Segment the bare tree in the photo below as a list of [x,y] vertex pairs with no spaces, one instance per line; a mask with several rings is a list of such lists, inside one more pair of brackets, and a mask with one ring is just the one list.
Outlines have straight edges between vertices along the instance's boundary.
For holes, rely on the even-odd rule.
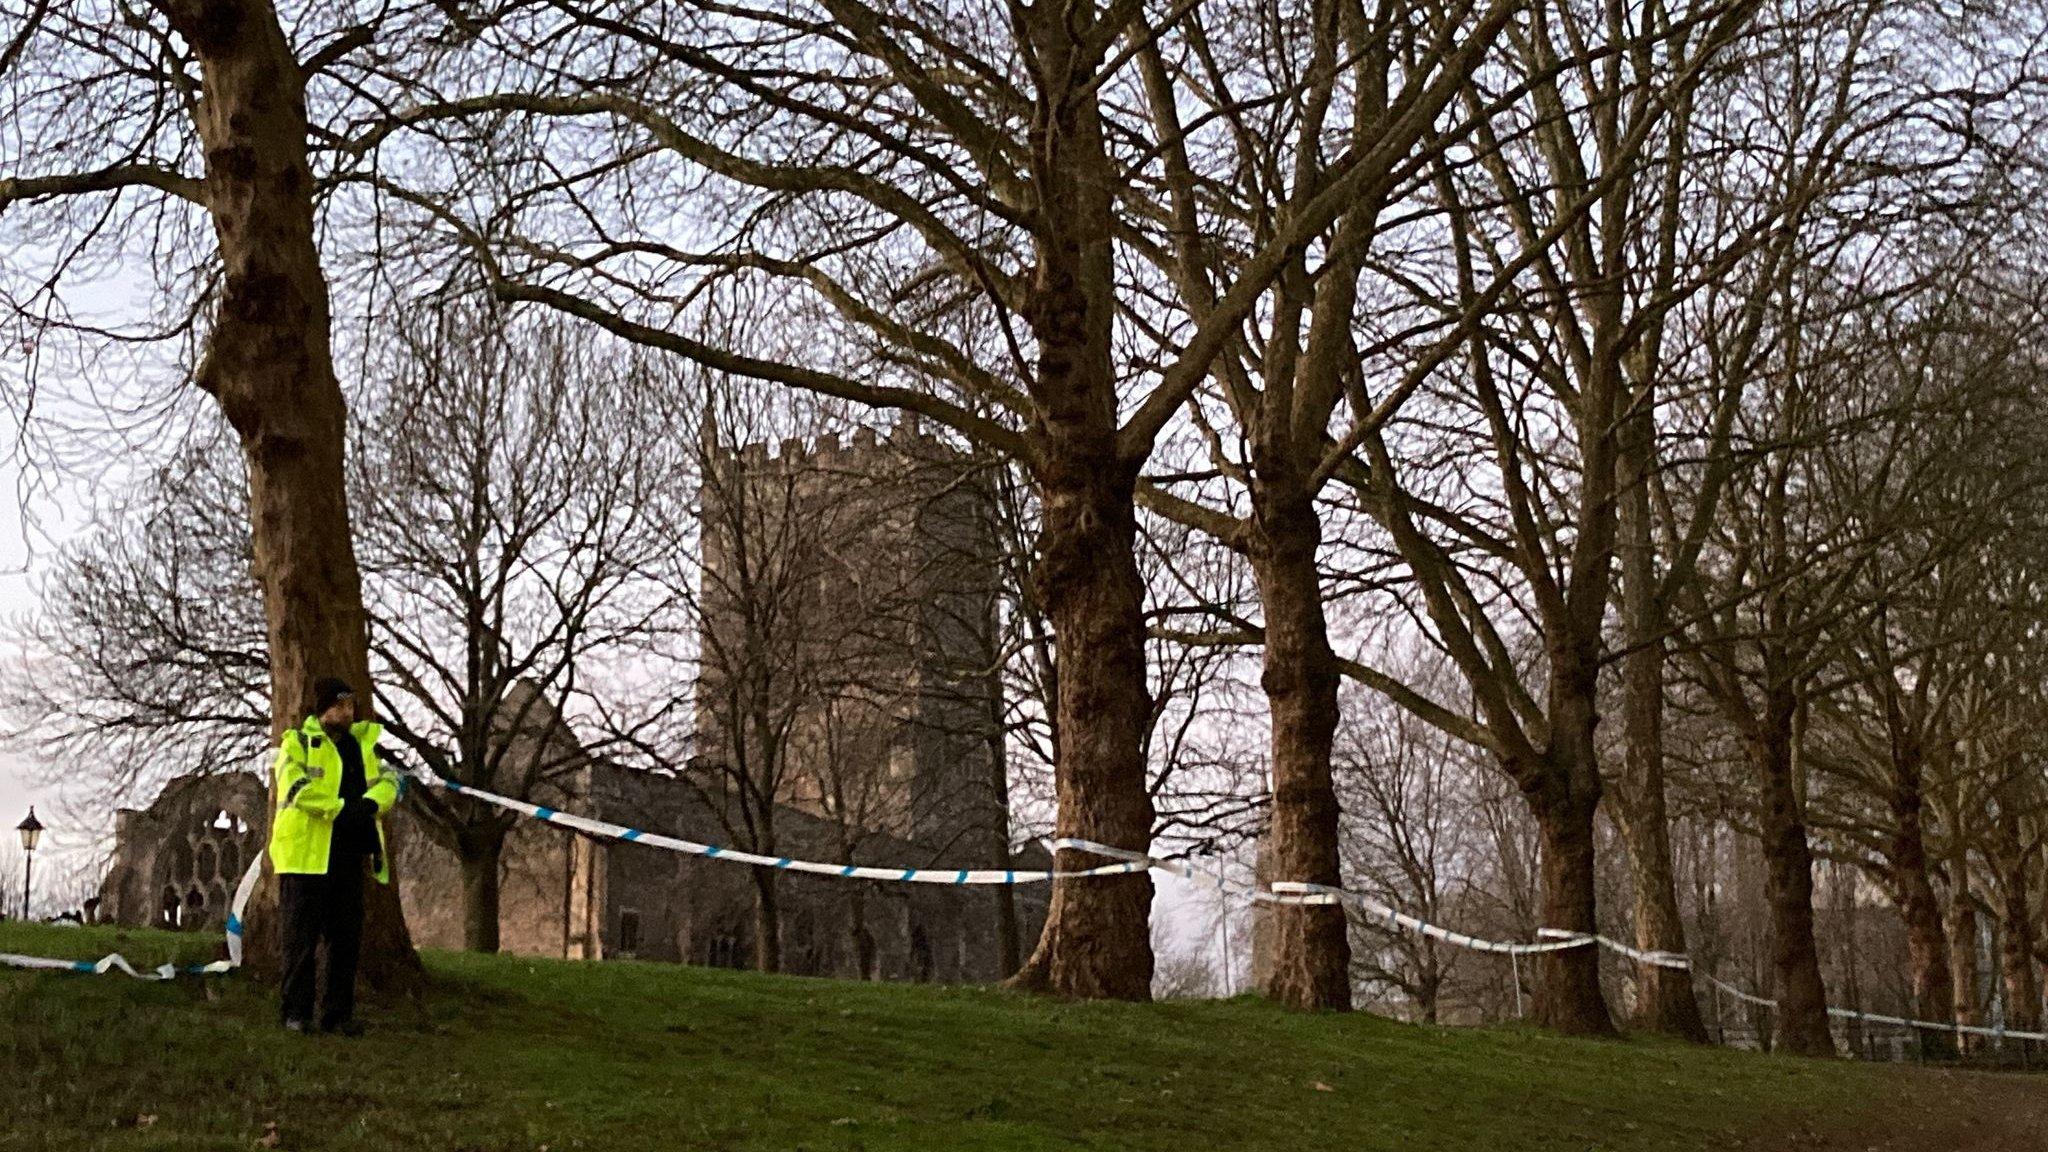
[[[1965,739],[2014,748],[2024,732],[2012,722],[2029,695],[2029,678],[2008,666],[2030,657],[2006,638],[2025,634],[2033,617],[2026,582],[2004,558],[2014,540],[2026,538],[2042,477],[2037,475],[2032,386],[2015,378],[2013,358],[2031,327],[2011,299],[1999,311],[2004,320],[2020,322],[1994,337],[1970,319],[1968,277],[1947,288],[1932,317],[1895,337],[1898,376],[1940,379],[1953,394],[1940,419],[1921,420],[1914,434],[1926,462],[1900,469],[1911,478],[1905,501],[1890,511],[1885,540],[1865,567],[1859,593],[1874,609],[1835,631],[1834,650],[1846,685],[1815,700],[1808,752],[1817,778],[1814,823],[1840,841],[1884,883],[1905,924],[1916,1015],[1934,1021],[1951,1013],[1955,994],[1933,864],[1954,852],[1948,845],[1999,842],[2011,847],[2022,872],[2013,886],[2024,894],[2025,840],[2021,837],[2023,776],[1994,756],[1989,782],[1959,781]],[[1965,824],[1930,829],[1932,797],[1981,797],[1982,816],[1960,801],[1950,813]],[[1954,1048],[1953,1038],[1925,1032],[1922,1046]]]
[[[580,178],[536,181],[480,221],[444,209],[441,220],[484,250],[502,296],[545,303],[723,371],[930,418],[1027,467],[1042,507],[1034,582],[1064,656],[1059,681],[1059,832],[1130,848],[1145,844],[1152,820],[1145,787],[1144,586],[1136,566],[1135,484],[1154,443],[1275,283],[1355,204],[1381,195],[1519,5],[1451,3],[1398,32],[1416,48],[1378,112],[1330,140],[1333,156],[1173,345],[1129,346],[1118,333],[1139,311],[1120,283],[1118,248],[1136,242],[1122,198],[1146,193],[1163,155],[1156,127],[1128,111],[1138,58],[1164,40],[1205,35],[1192,5],[1154,13],[1141,3],[880,10],[849,0],[799,7],[680,5],[654,11],[591,1],[505,22],[487,39],[508,53],[610,61],[579,93],[507,89],[416,108],[405,125],[512,116],[542,143],[539,168],[566,163]],[[1078,996],[1149,996],[1148,878],[1130,879],[1057,886],[1041,945],[1018,978],[1020,985]],[[664,172],[705,174],[736,225],[699,246],[638,229],[639,201]],[[595,240],[594,257],[552,258],[582,245],[561,227]]]
[[182,446],[171,461],[106,499],[94,526],[55,554],[37,584],[39,608],[19,622],[22,661],[0,681],[10,743],[49,767],[44,777],[75,808],[100,810],[141,799],[177,767],[256,764],[269,749],[270,678],[260,594],[249,574],[249,525],[240,464],[216,435]]
[[[350,479],[358,516],[378,699],[401,762],[516,799],[535,797],[582,762],[562,753],[566,706],[596,665],[621,652],[661,602],[642,572],[673,545],[652,523],[677,486],[678,450],[642,401],[646,375],[580,326],[530,322],[507,331],[471,301],[430,300],[396,312],[357,408],[368,416],[357,436]],[[144,482],[103,527],[60,554],[29,632],[28,661],[7,683],[14,726],[59,762],[90,765],[65,782],[94,800],[130,799],[181,770],[224,770],[256,761],[267,748],[267,642],[246,563],[251,541],[239,473],[207,442],[198,442]],[[512,816],[483,804],[416,790],[411,807],[431,837],[460,859],[465,947],[496,951],[503,842]]]
[[[194,253],[204,278],[205,339],[190,379],[214,401],[239,438],[247,468],[253,572],[263,595],[271,676],[271,733],[297,723],[310,706],[315,679],[328,675],[369,683],[367,636],[345,484],[346,409],[330,348],[330,298],[315,232],[308,85],[368,37],[358,29],[339,33],[317,48],[292,43],[271,0],[157,0],[143,6],[12,4],[9,40],[0,62],[10,95],[8,147],[0,180],[0,211],[39,213],[53,242],[46,276],[16,308],[52,327],[63,327],[56,290],[66,271],[108,258],[104,247],[150,231],[158,222],[183,232],[198,211],[212,227],[213,244]],[[420,972],[393,886],[378,886],[369,894],[363,975],[373,986],[418,987]],[[252,932],[249,961],[260,970],[275,965],[274,932]],[[268,919],[270,886],[249,917],[253,926]],[[102,108],[106,116],[80,116],[80,108]]]
[[[687,456],[658,407],[648,404],[651,370],[598,333],[542,317],[508,324],[496,309],[460,297],[413,301],[391,313],[389,344],[358,407],[364,416],[353,457],[359,540],[371,609],[371,646],[387,723],[404,759],[468,786],[527,800],[558,786],[584,759],[567,726],[570,702],[662,605],[662,592],[644,579],[646,569],[672,548],[659,509],[680,496],[678,473]],[[464,948],[492,953],[498,949],[504,843],[516,816],[499,808],[423,788],[411,808],[432,840],[454,853],[461,865]]]
[[[1387,701],[1376,706],[1358,705],[1339,734],[1338,787],[1347,812],[1346,869],[1351,885],[1394,907],[1432,923],[1481,934],[1517,935],[1525,925],[1493,917],[1486,898],[1475,898],[1489,878],[1482,857],[1494,848],[1486,822],[1472,817],[1478,774],[1485,770],[1469,747]],[[1445,1018],[1447,1001],[1456,1002],[1469,967],[1493,963],[1425,936],[1360,919],[1353,931],[1370,944],[1355,951],[1353,970],[1368,988],[1404,998],[1421,1021],[1434,1024]],[[1440,682],[1455,673],[1446,668],[1433,679]],[[1431,677],[1417,676],[1415,682],[1429,685]]]
[[[1515,35],[1501,87],[1468,85],[1463,104],[1475,124],[1472,165],[1440,165],[1433,189],[1451,225],[1440,288],[1458,311],[1485,321],[1457,325],[1454,372],[1436,373],[1436,356],[1420,363],[1435,379],[1392,422],[1375,419],[1394,390],[1351,386],[1357,445],[1363,450],[1357,509],[1377,521],[1414,577],[1413,611],[1465,679],[1477,716],[1468,718],[1380,671],[1367,680],[1459,738],[1488,750],[1526,797],[1543,833],[1544,927],[1595,931],[1593,819],[1603,791],[1595,736],[1598,686],[1618,541],[1619,469],[1636,361],[1651,347],[1660,318],[1775,219],[1776,208],[1676,260],[1654,240],[1680,210],[1643,159],[1650,144],[1670,138],[1691,94],[1738,39],[1754,11],[1748,4],[1705,4],[1678,10],[1611,7],[1597,19],[1571,5],[1541,6]],[[1546,953],[1539,961],[1535,1018],[1562,1031],[1596,1034],[1612,1031],[1591,949]]]

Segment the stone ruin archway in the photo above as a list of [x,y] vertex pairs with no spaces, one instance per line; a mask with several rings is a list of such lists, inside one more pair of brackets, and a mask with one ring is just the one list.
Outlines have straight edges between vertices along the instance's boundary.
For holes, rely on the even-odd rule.
[[242,872],[264,847],[268,820],[269,791],[261,779],[249,773],[193,774],[172,780],[149,808],[117,812],[115,854],[101,893],[102,917],[110,922],[187,931],[210,931],[222,928]]

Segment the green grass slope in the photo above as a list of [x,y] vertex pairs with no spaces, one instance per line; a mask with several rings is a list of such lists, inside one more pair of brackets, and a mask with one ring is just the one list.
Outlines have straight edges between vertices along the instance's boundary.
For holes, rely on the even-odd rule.
[[[392,1149],[1348,1149],[1505,1149],[2048,1148],[2048,1080],[1799,1061],[1641,1041],[1577,1043],[1521,1029],[1439,1030],[1353,1016],[1298,1016],[1254,1000],[1148,1005],[1061,1003],[987,990],[817,981],[628,962],[592,964],[429,953],[435,986],[423,1007],[372,1007],[366,1038],[296,1037],[277,1030],[270,996],[242,978],[168,983],[0,969],[0,1149]],[[209,942],[164,934],[0,924],[0,950],[88,958],[118,948],[138,963],[204,956]]]

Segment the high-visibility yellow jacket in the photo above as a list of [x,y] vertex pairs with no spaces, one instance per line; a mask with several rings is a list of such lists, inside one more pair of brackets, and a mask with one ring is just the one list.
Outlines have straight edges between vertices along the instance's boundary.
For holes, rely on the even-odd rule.
[[[335,821],[345,805],[339,794],[342,770],[341,754],[316,716],[308,718],[300,728],[285,732],[274,765],[276,808],[268,852],[278,874],[326,874]],[[367,798],[376,804],[379,849],[376,876],[379,883],[389,883],[389,865],[382,820],[401,794],[398,776],[384,773],[375,748],[383,727],[373,722],[357,722],[349,730],[361,749]]]

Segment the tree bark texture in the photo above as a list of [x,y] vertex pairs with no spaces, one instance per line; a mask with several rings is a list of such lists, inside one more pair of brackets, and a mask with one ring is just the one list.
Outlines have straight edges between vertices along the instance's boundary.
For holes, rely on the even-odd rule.
[[1774,687],[1768,694],[1758,730],[1747,739],[1747,754],[1757,779],[1762,802],[1760,814],[1761,845],[1766,867],[1766,894],[1772,929],[1772,962],[1778,1008],[1773,1014],[1776,1048],[1800,1055],[1834,1055],[1814,928],[1813,901],[1813,861],[1793,766],[1793,716],[1796,702],[1791,692]]
[[750,868],[755,886],[754,917],[754,969],[766,973],[778,973],[782,970],[778,870],[768,867],[756,866]]
[[[1633,875],[1633,921],[1636,946],[1646,950],[1686,953],[1685,931],[1676,892],[1665,785],[1663,729],[1664,654],[1662,641],[1650,635],[1624,659],[1623,680],[1624,761],[1618,823]],[[1672,969],[1645,962],[1637,966],[1637,1000],[1634,1016],[1637,1027],[1699,1043],[1710,1042],[1689,971]]]
[[[1980,1026],[1984,1025],[1984,1013],[1978,991],[1981,978],[1979,959],[1979,916],[1968,892],[1966,880],[1959,880],[1950,901],[1946,923],[1950,961],[1953,974],[1953,1018],[1960,1026]],[[1965,1052],[1974,1052],[1982,1047],[1981,1037],[1959,1035],[1957,1044]]]
[[[1149,844],[1154,816],[1142,750],[1151,709],[1145,680],[1143,585],[1135,564],[1134,471],[1106,462],[1104,470],[1055,471],[1046,484],[1045,525],[1035,579],[1052,621],[1062,656],[1058,699],[1061,739],[1056,777],[1057,833],[1141,852]],[[1152,969],[1149,923],[1152,881],[1144,872],[1133,875],[1057,882],[1037,949],[1014,978],[1016,986],[1063,996],[1149,1000]],[[1103,862],[1095,856],[1062,851],[1058,867],[1076,870]]]
[[465,830],[458,834],[457,842],[461,867],[464,950],[495,954],[500,948],[500,924],[502,877],[502,856],[506,832],[501,828],[493,825]]
[[[1038,194],[1034,225],[1035,261],[1025,311],[1039,354],[1031,390],[1035,416],[1029,437],[1031,470],[1043,517],[1033,583],[1054,630],[1060,673],[1055,705],[1057,833],[1139,851],[1149,847],[1154,816],[1143,749],[1152,714],[1145,668],[1144,585],[1136,566],[1135,489],[1143,452],[1124,452],[1118,438],[1118,400],[1111,341],[1115,311],[1111,197],[1115,176],[1106,156],[1093,76],[1109,39],[1094,23],[1093,5],[1032,6],[1013,9],[1034,58],[1038,88],[1030,135],[1031,171]],[[1153,966],[1149,921],[1153,885],[1148,874],[1057,883],[1039,944],[1011,982],[1018,987],[1064,997],[1149,1000]],[[1100,859],[1062,851],[1060,868],[1084,868]]]
[[[1589,796],[1582,792],[1528,797],[1536,815],[1542,850],[1540,907],[1543,927],[1590,933],[1597,930],[1596,913],[1594,815],[1598,802],[1598,789]],[[1609,1036],[1615,1031],[1600,985],[1598,946],[1586,946],[1543,953],[1537,957],[1532,1019],[1540,1025],[1568,1035]]]
[[[1954,993],[1940,905],[1928,873],[1924,830],[1923,803],[1917,771],[1896,773],[1892,800],[1893,828],[1887,865],[1906,932],[1916,1017],[1923,1020],[1940,1021],[1953,1011]],[[1923,1053],[1955,1052],[1954,1036],[1920,1030]]]
[[[1637,948],[1685,954],[1685,931],[1676,892],[1665,785],[1664,708],[1667,617],[1657,571],[1653,516],[1650,499],[1653,411],[1646,399],[1624,424],[1619,501],[1619,547],[1623,628],[1628,651],[1622,667],[1623,751],[1618,823],[1633,872],[1633,922]],[[1637,967],[1637,998],[1634,1016],[1637,1027],[1703,1044],[1710,1041],[1689,971],[1640,962]]]
[[[1272,814],[1270,843],[1277,877],[1333,886],[1341,884],[1339,860],[1340,811],[1332,780],[1332,754],[1337,726],[1340,673],[1329,641],[1317,563],[1321,527],[1312,502],[1298,485],[1265,487],[1255,513],[1253,566],[1265,615],[1264,664],[1261,681],[1271,714]],[[1341,905],[1276,905],[1269,908],[1271,954],[1264,991],[1268,997],[1297,1009],[1351,1009],[1350,952],[1345,910]]]
[[2022,841],[2020,818],[2012,796],[2001,798],[1998,826],[1998,850],[1995,857],[1998,879],[2001,973],[2004,986],[2007,1028],[2022,1031],[2037,1031],[2041,1020],[2041,996],[2034,956],[2037,934],[2032,915],[2029,876],[2036,852]]

